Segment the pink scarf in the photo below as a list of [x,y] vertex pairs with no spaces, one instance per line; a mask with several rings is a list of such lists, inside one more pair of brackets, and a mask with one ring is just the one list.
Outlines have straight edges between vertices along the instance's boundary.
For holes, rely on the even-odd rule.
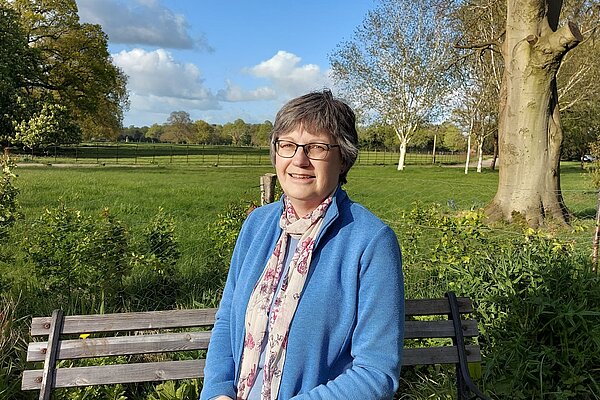
[[[264,380],[261,392],[261,400],[275,400],[278,394],[285,357],[289,328],[297,307],[308,274],[314,242],[323,225],[323,217],[332,200],[330,195],[316,209],[299,219],[290,201],[285,196],[284,201],[285,208],[280,220],[280,226],[283,231],[267,264],[250,297],[245,318],[245,326],[246,332],[237,395],[237,400],[246,400],[254,383],[262,349],[262,343],[266,339],[264,371]],[[289,234],[299,239],[296,250],[291,260],[287,275],[283,277],[283,281],[274,303],[272,301],[282,275]]]

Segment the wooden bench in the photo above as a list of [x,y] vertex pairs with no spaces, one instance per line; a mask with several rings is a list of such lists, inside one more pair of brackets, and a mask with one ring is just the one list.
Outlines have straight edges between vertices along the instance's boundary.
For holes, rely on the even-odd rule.
[[[54,310],[52,317],[37,317],[32,319],[31,334],[33,338],[48,337],[47,341],[34,341],[28,345],[27,361],[43,363],[43,368],[23,371],[22,390],[40,390],[40,399],[50,399],[52,389],[87,386],[202,378],[205,360],[200,358],[176,361],[162,361],[152,360],[152,356],[161,353],[187,352],[207,349],[210,337],[209,327],[214,323],[216,309],[196,309],[93,315],[63,316],[62,310]],[[451,292],[444,299],[406,300],[405,339],[452,338],[452,344],[429,347],[405,347],[403,361],[404,366],[443,364],[456,364],[458,397],[465,400],[469,393],[476,398],[486,398],[472,382],[468,369],[468,363],[481,361],[480,348],[476,343],[465,344],[465,339],[478,337],[477,321],[464,315],[474,312],[469,298],[458,298]],[[58,361],[113,356],[134,356],[124,364],[56,368]],[[439,319],[431,316],[443,316],[447,318]],[[426,316],[425,320],[416,318]]]

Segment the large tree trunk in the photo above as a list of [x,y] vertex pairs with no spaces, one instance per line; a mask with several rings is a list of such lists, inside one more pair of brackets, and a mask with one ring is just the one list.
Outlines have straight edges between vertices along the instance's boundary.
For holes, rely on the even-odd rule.
[[501,219],[511,221],[515,218],[525,219],[530,226],[539,227],[548,217],[566,225],[568,221],[568,212],[564,204],[560,187],[560,157],[562,138],[556,87],[556,74],[563,56],[583,38],[578,29],[572,22],[557,29],[562,0],[508,0],[505,42],[503,44],[503,54],[505,58],[505,69],[500,100],[499,141],[499,183],[496,195],[486,210],[489,217],[493,220]]

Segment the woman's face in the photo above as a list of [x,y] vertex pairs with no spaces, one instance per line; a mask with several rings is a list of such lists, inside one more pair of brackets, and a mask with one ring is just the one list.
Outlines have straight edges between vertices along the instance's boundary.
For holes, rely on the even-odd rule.
[[[339,147],[331,148],[324,159],[320,160],[309,159],[300,146],[292,158],[285,158],[275,154],[275,167],[279,181],[284,193],[290,200],[297,214],[303,216],[314,210],[338,185],[339,177],[344,168]],[[330,144],[335,144],[330,134],[315,134],[304,130],[300,125],[292,131],[281,135],[278,139],[293,142],[297,144],[323,143]]]

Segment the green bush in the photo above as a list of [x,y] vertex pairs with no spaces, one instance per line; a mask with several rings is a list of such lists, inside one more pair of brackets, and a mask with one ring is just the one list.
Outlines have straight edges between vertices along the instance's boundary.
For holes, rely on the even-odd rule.
[[0,169],[2,170],[0,178],[0,243],[7,241],[8,237],[9,228],[20,216],[17,200],[18,190],[13,183],[14,178],[16,177],[12,171],[14,165],[8,156],[4,155],[0,155]]
[[51,303],[64,309],[66,305],[85,304],[116,309],[123,303],[123,278],[130,272],[127,257],[129,250],[128,235],[123,225],[106,210],[97,218],[82,215],[81,211],[73,210],[62,205],[55,209],[48,210],[32,224],[30,234],[25,241],[27,257],[33,266],[33,271],[43,293]]
[[571,399],[596,399],[600,397],[600,276],[591,273],[588,257],[577,254],[572,246],[559,240],[529,231],[489,253],[488,261],[479,265],[455,270],[457,277],[454,290],[474,298],[482,326],[482,348],[485,359],[484,379],[491,392],[501,398],[523,399],[538,398]]
[[[425,209],[418,207],[402,216],[399,233],[405,264],[407,298],[439,297],[449,290],[473,298],[480,323],[480,341],[484,360],[482,373],[484,388],[496,398],[525,399],[541,398],[564,399],[600,399],[600,277],[592,273],[589,256],[578,251],[572,243],[541,232],[508,227],[503,231],[492,231],[485,223],[485,218],[481,212],[467,212],[456,214],[444,214],[438,206]],[[428,398],[422,391],[429,385],[406,383],[406,389],[417,388],[422,392],[407,393],[401,398]],[[429,377],[443,383],[453,379],[435,371]]]

